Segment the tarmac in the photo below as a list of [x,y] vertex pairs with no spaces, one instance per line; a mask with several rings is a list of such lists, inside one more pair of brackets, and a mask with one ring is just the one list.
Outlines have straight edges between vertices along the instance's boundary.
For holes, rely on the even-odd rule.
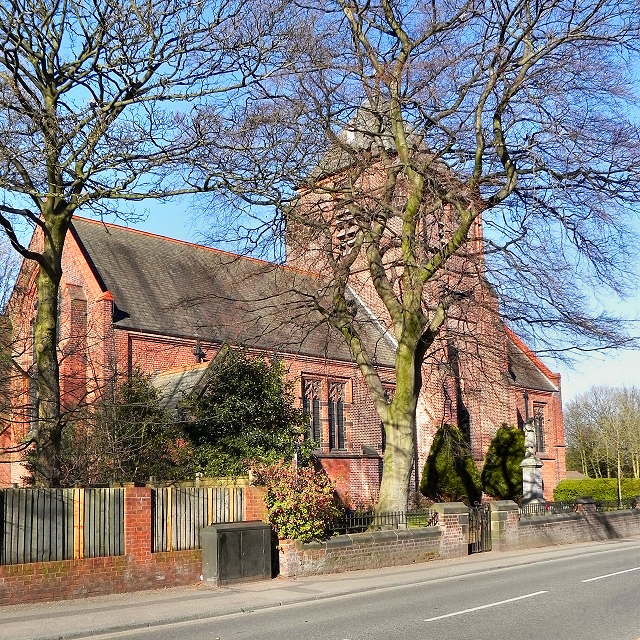
[[640,545],[640,537],[622,540],[586,543],[523,551],[487,552],[463,558],[403,566],[293,579],[280,577],[267,581],[245,582],[223,587],[213,587],[200,583],[189,586],[61,601],[0,607],[0,640],[62,640],[95,637],[105,634],[154,627],[192,620],[212,618],[330,598],[336,598],[359,592],[402,587],[407,585],[446,580],[477,573],[501,571],[540,562],[552,562],[571,555],[601,550],[615,544]]

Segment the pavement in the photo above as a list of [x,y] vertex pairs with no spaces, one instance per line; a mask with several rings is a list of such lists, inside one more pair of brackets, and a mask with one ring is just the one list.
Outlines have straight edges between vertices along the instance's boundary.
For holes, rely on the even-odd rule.
[[269,581],[247,582],[224,587],[210,587],[201,583],[190,586],[35,604],[0,606],[0,640],[64,640],[99,636],[103,634],[148,628],[193,620],[212,618],[256,610],[343,596],[350,594],[450,579],[479,572],[495,572],[535,563],[551,562],[580,553],[605,551],[619,544],[639,545],[640,537],[621,540],[579,544],[522,551],[496,552],[483,553],[463,558],[403,566],[293,579],[280,577]]

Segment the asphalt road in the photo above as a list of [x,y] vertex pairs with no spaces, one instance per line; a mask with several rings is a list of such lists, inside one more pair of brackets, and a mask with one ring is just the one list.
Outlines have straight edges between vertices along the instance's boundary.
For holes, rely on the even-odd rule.
[[486,640],[640,640],[640,541],[626,542],[601,548],[579,549],[562,557],[545,559],[535,556],[528,560],[526,551],[520,557],[525,564],[492,568],[470,568],[467,573],[444,577],[416,575],[414,582],[385,588],[383,582],[368,590],[306,602],[247,611],[198,621],[188,621],[142,630],[100,635],[101,639],[124,638],[132,640],[243,640],[248,639],[315,640]]

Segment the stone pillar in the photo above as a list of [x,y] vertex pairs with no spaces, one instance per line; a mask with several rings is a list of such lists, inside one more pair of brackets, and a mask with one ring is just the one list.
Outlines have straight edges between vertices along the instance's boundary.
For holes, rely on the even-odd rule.
[[125,555],[134,561],[144,563],[151,558],[152,545],[151,536],[152,511],[151,506],[151,488],[147,487],[125,487],[124,521]]
[[438,524],[445,527],[444,535],[441,539],[440,548],[440,558],[468,556],[469,532],[469,509],[464,503],[458,502],[451,503],[440,503],[434,504],[432,508],[438,513]]
[[517,504],[510,500],[497,500],[489,503],[491,512],[491,527],[492,549],[496,551],[506,551],[510,549],[518,548],[519,540],[519,508]]
[[544,503],[542,474],[541,469],[543,465],[542,461],[535,455],[531,455],[524,458],[520,465],[523,475],[523,494],[522,505],[534,503]]
[[591,497],[578,497],[575,501],[577,512],[587,517],[592,516],[596,513],[596,504],[595,500]]

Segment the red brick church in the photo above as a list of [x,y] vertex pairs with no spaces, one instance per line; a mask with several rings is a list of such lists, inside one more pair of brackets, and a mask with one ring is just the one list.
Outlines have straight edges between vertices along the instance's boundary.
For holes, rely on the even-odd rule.
[[[310,294],[318,289],[318,275],[309,270],[265,262],[102,222],[75,217],[65,246],[59,303],[60,325],[59,348],[63,405],[67,410],[100,396],[105,386],[138,367],[153,377],[158,388],[169,395],[194,383],[224,341],[284,359],[290,378],[296,382],[299,402],[310,413],[311,435],[321,442],[318,458],[353,501],[368,501],[376,498],[382,466],[384,433],[363,379],[341,335],[329,328],[308,304]],[[521,424],[525,417],[536,416],[546,494],[566,475],[559,375],[553,373],[502,323],[494,320],[481,330],[490,335],[493,351],[461,354],[451,345],[425,363],[424,383],[417,415],[417,469],[421,471],[437,428],[444,422],[455,422],[466,430],[476,460],[481,464],[494,433],[502,423]],[[34,262],[24,262],[7,312],[12,322],[14,358],[26,373],[34,366],[32,333],[36,307]],[[392,393],[394,385],[394,338],[375,314],[366,283],[353,288],[356,322],[375,357],[380,378]],[[15,405],[0,447],[18,442],[29,430],[32,417],[29,380],[25,377],[17,382],[23,400]],[[23,470],[16,457],[6,456],[0,467],[0,486],[22,483]]]

